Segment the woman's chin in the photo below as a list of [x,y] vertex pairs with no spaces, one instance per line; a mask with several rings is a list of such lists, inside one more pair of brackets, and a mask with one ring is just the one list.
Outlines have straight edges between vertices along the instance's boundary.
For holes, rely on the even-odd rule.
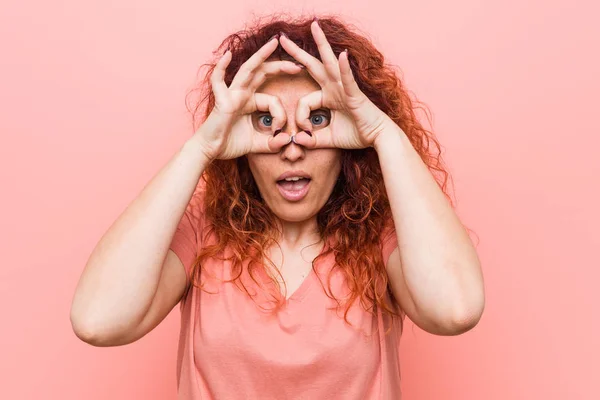
[[283,221],[289,222],[293,222],[297,223],[306,221],[311,218],[310,217],[307,213],[305,216],[297,214],[280,215],[276,214],[279,219]]
[[288,222],[302,222],[308,220],[314,216],[317,212],[312,212],[305,207],[292,206],[288,205],[281,205],[272,209],[273,214],[281,220]]

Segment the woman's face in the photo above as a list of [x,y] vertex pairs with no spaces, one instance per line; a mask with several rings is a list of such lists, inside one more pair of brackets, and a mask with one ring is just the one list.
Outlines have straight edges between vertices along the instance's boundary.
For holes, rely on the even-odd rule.
[[[327,201],[333,190],[341,169],[342,149],[307,149],[291,141],[276,154],[261,154],[251,153],[246,155],[250,169],[263,199],[275,215],[282,220],[292,222],[301,222],[314,217]],[[296,123],[295,117],[298,100],[306,94],[321,89],[306,70],[293,75],[283,73],[269,78],[258,88],[256,92],[277,96],[282,103],[287,119],[281,131],[292,135],[302,130]],[[260,134],[272,135],[273,130],[272,125],[273,119],[268,112],[258,111],[252,117],[253,128]],[[330,122],[330,110],[312,110],[309,119],[313,128],[310,132],[314,135],[319,135],[319,130],[327,128]],[[284,173],[291,174],[291,179],[304,176],[308,177],[295,181],[280,180]]]

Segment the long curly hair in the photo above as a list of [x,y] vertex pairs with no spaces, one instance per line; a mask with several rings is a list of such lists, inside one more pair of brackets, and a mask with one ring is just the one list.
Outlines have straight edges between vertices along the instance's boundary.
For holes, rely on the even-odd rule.
[[[322,286],[328,296],[336,301],[339,307],[345,306],[344,318],[348,323],[347,316],[350,306],[359,299],[363,309],[375,313],[377,308],[402,321],[404,314],[395,301],[389,285],[381,248],[384,232],[394,232],[391,211],[377,154],[374,147],[356,150],[343,150],[340,176],[329,199],[316,216],[321,239],[334,238],[314,262],[332,252],[335,257],[335,265],[330,274],[336,269],[343,273],[350,294],[343,302],[321,281]],[[251,258],[246,270],[255,282],[256,270],[264,267],[265,260],[274,266],[264,250],[277,243],[276,217],[262,200],[245,156],[231,160],[215,160],[207,166],[202,176],[205,183],[204,212],[210,227],[208,234],[215,234],[216,244],[202,248],[191,271],[192,285],[203,288],[199,277],[205,257],[222,257],[224,249],[229,245],[232,251],[232,281],[252,296],[240,278],[243,271],[243,260]],[[415,109],[422,108],[430,121],[429,111],[418,101],[413,99],[392,66],[386,65],[383,56],[364,35],[360,34],[356,28],[331,15],[318,15],[319,22],[336,56],[345,49],[349,49],[349,62],[359,88],[402,129],[433,175],[452,205],[452,200],[447,192],[448,173],[443,166],[440,146],[433,134],[424,128],[415,116]],[[214,62],[200,66],[209,68],[200,85],[192,89],[187,95],[199,91],[203,94],[193,107],[188,109],[192,114],[194,130],[197,126],[200,105],[205,105],[201,120],[206,120],[216,102],[210,86],[210,77],[220,56],[228,49],[232,52],[232,58],[226,70],[225,83],[229,86],[240,66],[275,34],[283,32],[302,49],[320,60],[319,52],[311,34],[310,24],[315,16],[293,17],[278,14],[260,18],[245,29],[229,35],[213,53]],[[268,58],[295,61],[280,45]],[[281,297],[275,303],[275,309],[284,304]],[[432,146],[438,151],[432,154],[430,150]],[[271,277],[277,288],[276,278]]]

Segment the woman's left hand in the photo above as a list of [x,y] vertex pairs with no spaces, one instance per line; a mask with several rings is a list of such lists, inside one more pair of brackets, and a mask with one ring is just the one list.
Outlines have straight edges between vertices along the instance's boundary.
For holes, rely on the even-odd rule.
[[[299,100],[296,112],[296,121],[300,128],[310,131],[311,135],[300,130],[294,137],[295,142],[308,148],[328,148],[359,149],[373,146],[376,139],[385,126],[393,121],[366,96],[359,88],[353,76],[348,60],[348,56],[346,51],[341,52],[338,60],[316,20],[311,25],[311,30],[320,54],[322,62],[302,49],[287,37],[280,35],[279,41],[284,50],[296,60],[305,66],[312,77],[320,85],[321,89],[304,96]],[[309,119],[311,111],[321,108],[331,109],[331,120],[328,126],[313,133],[313,126]]]

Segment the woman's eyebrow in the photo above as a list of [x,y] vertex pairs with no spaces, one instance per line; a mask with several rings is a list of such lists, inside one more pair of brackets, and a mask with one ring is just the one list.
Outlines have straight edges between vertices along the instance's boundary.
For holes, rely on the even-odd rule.
[[[251,113],[252,115],[265,114],[270,114],[270,112],[269,111],[265,111],[257,110]],[[327,108],[319,108],[317,109],[311,110],[311,112],[323,111],[328,112],[331,110]]]

